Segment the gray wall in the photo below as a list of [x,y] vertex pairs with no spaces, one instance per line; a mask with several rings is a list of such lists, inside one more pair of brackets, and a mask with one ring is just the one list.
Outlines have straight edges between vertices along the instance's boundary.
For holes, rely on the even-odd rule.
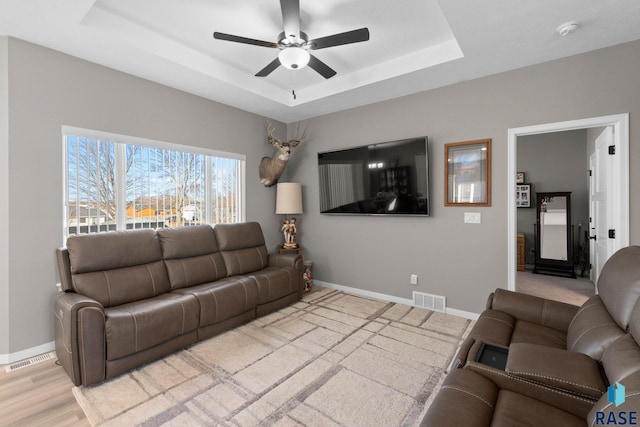
[[571,192],[571,202],[572,224],[574,228],[574,255],[578,254],[575,247],[578,243],[578,224],[582,224],[582,232],[587,229],[589,216],[588,186],[587,129],[573,131],[557,132],[519,137],[517,141],[517,170],[525,173],[525,183],[532,184],[531,202],[532,208],[517,208],[517,232],[525,234],[526,250],[526,264],[533,264],[534,258],[531,249],[535,246],[534,237],[534,226],[536,222],[536,193],[541,192],[551,192],[566,191]]
[[[247,169],[247,220],[261,222],[270,249],[280,240],[278,220],[275,216],[275,188],[265,188],[259,182],[257,165],[261,156],[271,154],[272,149],[266,142],[266,125],[265,118],[191,95],[22,41],[5,37],[0,39],[0,58],[8,57],[8,64],[0,61],[0,94],[4,95],[8,75],[8,138],[4,127],[0,127],[0,167],[5,160],[9,166],[0,168],[0,229],[2,236],[0,251],[0,355],[14,353],[50,342],[53,338],[52,305],[56,292],[55,283],[59,281],[54,260],[54,250],[62,244],[62,215],[63,161],[61,126],[66,125],[175,143],[245,154]],[[286,125],[275,122],[277,133],[284,137]],[[5,109],[2,105],[0,119],[6,120]],[[1,96],[3,105],[7,97]]]
[[[622,45],[421,93],[307,120],[310,139],[303,154],[293,160],[298,163],[291,179],[303,183],[306,209],[301,222],[301,243],[314,263],[314,279],[404,298],[411,298],[411,290],[417,290],[446,296],[448,307],[474,312],[482,311],[488,293],[497,287],[507,287],[507,248],[509,244],[507,236],[507,180],[515,178],[507,175],[507,130],[513,128],[630,112],[631,244],[640,244],[640,180],[640,147],[638,139],[640,132],[640,41]],[[429,135],[432,216],[428,218],[353,217],[319,215],[316,152],[420,135]],[[492,137],[492,206],[486,208],[444,207],[444,143]],[[482,224],[463,224],[463,213],[475,211],[482,213]],[[419,274],[419,286],[409,285],[410,273]]]

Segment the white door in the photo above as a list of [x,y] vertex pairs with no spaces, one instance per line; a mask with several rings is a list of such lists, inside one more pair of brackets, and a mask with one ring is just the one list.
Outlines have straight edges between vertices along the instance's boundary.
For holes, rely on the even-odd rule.
[[613,128],[609,125],[597,138],[595,142],[595,151],[590,157],[590,168],[591,172],[590,183],[590,246],[591,280],[596,284],[601,270],[605,262],[613,253],[614,241],[609,235],[610,224],[613,219],[611,208],[611,200],[612,195],[611,186],[613,182],[613,157],[609,153],[609,146],[613,145]]

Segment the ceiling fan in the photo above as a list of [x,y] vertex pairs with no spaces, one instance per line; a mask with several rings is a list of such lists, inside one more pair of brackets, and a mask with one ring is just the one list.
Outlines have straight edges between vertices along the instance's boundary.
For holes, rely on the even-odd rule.
[[263,77],[267,76],[281,65],[289,69],[296,70],[308,66],[328,80],[336,74],[334,70],[309,52],[309,50],[317,50],[342,45],[350,44],[369,40],[369,31],[367,27],[310,40],[306,33],[300,31],[300,13],[299,0],[280,0],[284,30],[278,37],[278,43],[259,40],[218,32],[214,32],[213,37],[216,39],[271,48],[280,48],[279,56],[257,73],[256,77]]

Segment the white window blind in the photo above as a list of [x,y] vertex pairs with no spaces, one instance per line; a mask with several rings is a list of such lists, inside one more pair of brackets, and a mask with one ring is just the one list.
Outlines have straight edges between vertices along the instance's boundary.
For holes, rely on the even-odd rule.
[[203,224],[230,223],[243,221],[244,160],[242,156],[231,154],[227,156],[211,151],[160,143],[153,144],[148,141],[122,142],[111,138],[66,134],[64,138],[65,150],[65,239],[68,235],[137,228],[156,228]]

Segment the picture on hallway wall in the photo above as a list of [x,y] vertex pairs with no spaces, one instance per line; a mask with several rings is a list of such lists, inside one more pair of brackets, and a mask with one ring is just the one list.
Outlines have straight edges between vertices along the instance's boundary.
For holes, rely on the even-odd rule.
[[531,208],[531,184],[517,184],[516,187],[516,206],[519,208]]

